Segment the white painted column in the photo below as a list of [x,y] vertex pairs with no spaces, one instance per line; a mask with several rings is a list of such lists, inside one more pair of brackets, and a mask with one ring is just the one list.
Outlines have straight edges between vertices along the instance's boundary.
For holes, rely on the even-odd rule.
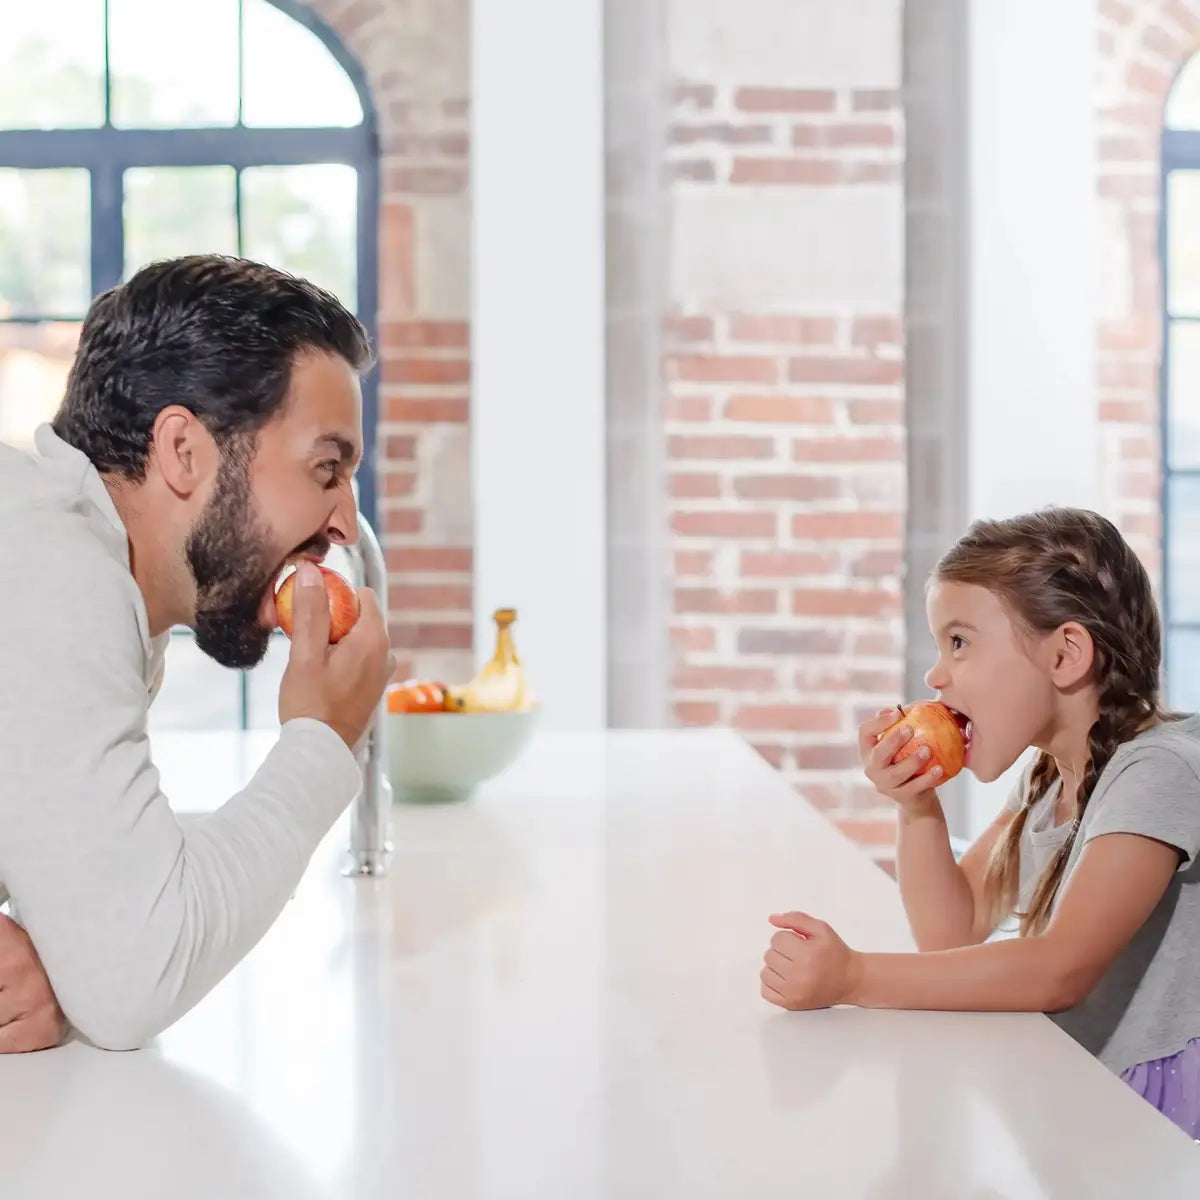
[[[969,518],[1009,516],[1053,503],[1098,508],[1101,504],[1094,347],[1097,264],[1094,241],[1095,179],[1093,76],[1095,65],[1094,4],[1089,0],[970,0],[968,182],[970,217],[968,489]],[[991,786],[972,781],[971,826],[974,834],[996,813],[1016,771]]]
[[472,354],[474,375],[471,426],[475,545],[475,629],[477,656],[486,655],[495,640],[491,612],[501,606],[517,607],[516,643],[544,706],[547,727],[603,728],[606,718],[605,482],[603,0],[473,0],[471,39]]

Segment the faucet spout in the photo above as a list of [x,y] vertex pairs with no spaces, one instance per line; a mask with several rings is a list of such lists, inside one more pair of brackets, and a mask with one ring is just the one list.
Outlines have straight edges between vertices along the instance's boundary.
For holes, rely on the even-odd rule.
[[[374,714],[366,737],[358,755],[362,776],[362,786],[352,805],[348,859],[342,873],[353,877],[386,875],[389,868],[392,792],[387,773],[387,703],[382,699]],[[355,585],[373,588],[382,611],[388,613],[386,560],[375,532],[365,517],[359,512],[358,520],[359,543],[345,546],[357,577]]]

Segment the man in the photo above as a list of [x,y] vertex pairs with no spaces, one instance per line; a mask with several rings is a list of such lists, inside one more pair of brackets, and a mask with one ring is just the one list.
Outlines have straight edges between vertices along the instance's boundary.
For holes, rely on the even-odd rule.
[[[54,1044],[62,1036],[61,1017],[99,1047],[140,1047],[194,1005],[256,944],[286,903],[318,843],[357,792],[361,775],[354,755],[394,667],[383,615],[371,590],[361,588],[362,615],[349,635],[329,646],[329,608],[314,560],[358,535],[352,480],[362,446],[360,374],[372,361],[364,329],[333,297],[306,282],[247,260],[203,256],[154,264],[96,300],[86,318],[61,407],[51,425],[38,429],[34,457],[0,445],[0,647],[0,900],[11,897],[21,929],[0,927],[0,1045],[13,1050]],[[279,693],[280,738],[248,786],[216,812],[180,825],[159,788],[147,738],[147,710],[160,685],[170,628],[190,625],[203,652],[228,668],[250,668],[264,657],[273,624],[273,585],[289,563],[299,563],[291,654]]]

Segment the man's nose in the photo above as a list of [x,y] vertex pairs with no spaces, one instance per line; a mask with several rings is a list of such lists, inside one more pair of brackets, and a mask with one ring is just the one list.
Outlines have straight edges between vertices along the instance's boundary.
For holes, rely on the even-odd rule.
[[326,531],[327,535],[332,543],[342,545],[353,545],[359,541],[358,518],[358,509],[355,495],[350,485],[346,485],[338,489],[336,506],[330,516]]

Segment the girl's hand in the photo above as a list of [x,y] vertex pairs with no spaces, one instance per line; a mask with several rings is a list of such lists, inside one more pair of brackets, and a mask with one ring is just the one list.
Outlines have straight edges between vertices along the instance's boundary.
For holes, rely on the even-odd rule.
[[791,912],[769,916],[770,922],[778,928],[764,957],[764,967],[760,975],[762,996],[772,1003],[789,1010],[807,1010],[828,1007],[849,1001],[861,975],[861,957],[846,945],[830,926],[803,913]]
[[939,766],[926,771],[931,752],[926,746],[893,765],[892,758],[912,736],[912,727],[902,725],[878,741],[882,732],[901,718],[898,708],[884,709],[858,727],[860,757],[866,776],[878,792],[910,812],[916,813],[925,810],[937,802],[935,789],[943,774]]

